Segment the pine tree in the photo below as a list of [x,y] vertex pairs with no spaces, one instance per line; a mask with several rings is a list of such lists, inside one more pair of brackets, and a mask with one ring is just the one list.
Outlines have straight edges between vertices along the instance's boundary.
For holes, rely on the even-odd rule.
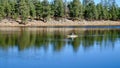
[[103,20],[108,20],[109,19],[109,15],[108,8],[107,6],[104,6],[102,10]]
[[15,21],[18,17],[19,11],[18,13],[18,8],[19,8],[16,0],[12,0],[10,3],[11,7],[11,18],[15,19]]
[[69,11],[69,16],[72,17],[73,17],[73,9],[71,8],[73,8],[72,4],[74,3],[70,2],[68,5]]
[[36,1],[34,2],[36,14],[37,19],[39,19],[40,20],[42,16],[41,12],[42,14],[42,3],[39,1],[34,0]]
[[5,15],[4,10],[4,8],[0,2],[0,20],[2,20]]
[[71,2],[68,6],[70,11],[70,15],[73,19],[77,19],[78,20],[82,18],[83,12],[82,13],[83,10],[82,6],[79,0],[73,0],[73,2]]
[[98,3],[96,7],[97,9],[98,15],[98,19],[101,20],[103,19],[102,13],[103,7],[101,3],[99,5]]
[[118,9],[118,18],[120,21],[120,6]]
[[51,11],[50,6],[50,4],[49,6],[48,0],[43,0],[42,5],[42,17],[44,22],[47,22],[48,18],[50,15],[50,9]]
[[30,1],[29,4],[29,12],[32,20],[33,19],[36,17],[35,4],[34,6],[33,1]]
[[83,11],[84,13],[84,6],[83,8],[82,3],[79,7],[79,19],[83,19],[84,18],[83,14],[84,15]]
[[110,9],[110,12],[111,18],[109,19],[113,20],[117,20],[118,18],[118,13],[119,11],[116,5],[113,4]]
[[4,11],[6,15],[4,16],[8,17],[11,17],[11,8],[10,1],[9,0],[5,0],[3,1]]
[[57,17],[64,17],[64,7],[63,0],[54,0],[54,16]]
[[95,4],[93,3],[95,2],[93,2],[89,3],[85,8],[84,17],[86,20],[94,20],[98,18],[98,15]]
[[103,6],[100,2],[99,5],[98,3],[96,7],[97,9],[98,15],[98,19],[101,20],[108,20],[110,16],[109,17],[108,7],[107,6]]
[[50,12],[51,10],[50,15],[53,19],[54,15],[54,3],[51,3],[50,5],[51,9]]
[[99,15],[97,11],[97,8],[94,4],[93,8],[94,10],[94,20],[98,20]]
[[29,14],[29,9],[25,1],[26,0],[20,0],[19,5],[20,14],[22,22],[20,23],[26,24],[27,22],[27,21]]

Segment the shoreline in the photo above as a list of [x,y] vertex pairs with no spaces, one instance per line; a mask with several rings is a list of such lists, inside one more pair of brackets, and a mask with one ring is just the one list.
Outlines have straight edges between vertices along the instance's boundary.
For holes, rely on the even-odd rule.
[[6,19],[5,19],[1,21],[0,26],[1,27],[55,27],[53,26],[58,27],[65,27],[74,26],[78,26],[76,27],[81,26],[81,27],[84,26],[120,26],[120,21],[109,21],[111,20],[103,21],[84,21],[86,20],[82,21],[73,21],[69,20],[63,21],[58,21],[52,20],[45,23],[42,21],[38,21],[34,20],[30,22],[30,20],[26,25],[22,24],[17,23],[19,22],[14,21],[10,21]]

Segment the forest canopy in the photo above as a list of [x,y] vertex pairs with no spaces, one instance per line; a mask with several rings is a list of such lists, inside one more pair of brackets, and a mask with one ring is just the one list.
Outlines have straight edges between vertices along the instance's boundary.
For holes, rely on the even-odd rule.
[[60,18],[66,18],[72,20],[91,20],[89,21],[96,20],[114,20],[112,21],[120,20],[120,7],[118,7],[118,6],[114,0],[109,1],[105,0],[101,0],[101,2],[97,4],[95,4],[94,0],[84,0],[82,1],[84,2],[80,2],[83,0],[74,0],[68,2],[65,0],[52,0],[52,2],[49,2],[49,0],[41,0],[43,1],[37,0],[0,0],[0,20],[7,18],[7,19],[11,19],[15,20],[19,19],[22,20],[22,23],[26,23],[28,19],[35,20],[33,19],[37,20],[41,20],[45,22],[49,20],[51,18],[55,19]]

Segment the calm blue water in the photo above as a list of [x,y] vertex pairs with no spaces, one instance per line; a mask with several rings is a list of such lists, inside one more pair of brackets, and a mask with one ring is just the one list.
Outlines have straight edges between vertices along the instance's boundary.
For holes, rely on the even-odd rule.
[[[120,68],[120,29],[103,29],[101,28],[97,29],[93,29],[69,28],[54,28],[47,28],[45,29],[37,29],[33,30],[29,29],[20,29],[20,31],[14,31],[0,30],[0,68]],[[74,33],[79,36],[76,38],[67,38],[66,36],[74,31]]]

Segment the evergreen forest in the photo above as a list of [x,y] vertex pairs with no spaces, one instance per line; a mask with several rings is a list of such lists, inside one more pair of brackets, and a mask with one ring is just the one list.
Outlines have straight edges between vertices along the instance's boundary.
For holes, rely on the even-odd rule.
[[53,1],[45,0],[40,1],[42,0],[0,0],[0,20],[5,19],[11,19],[17,21],[15,20],[20,19],[21,21],[21,23],[25,23],[29,20],[27,19],[34,20],[41,20],[45,22],[46,22],[50,19],[62,19],[77,20],[81,21],[82,20],[86,20],[90,21],[97,20],[109,20],[116,21],[120,20],[120,8],[116,3],[115,1],[109,0],[101,0],[101,2],[96,4],[94,1],[95,0],[73,0],[69,1],[65,0],[51,0]]

